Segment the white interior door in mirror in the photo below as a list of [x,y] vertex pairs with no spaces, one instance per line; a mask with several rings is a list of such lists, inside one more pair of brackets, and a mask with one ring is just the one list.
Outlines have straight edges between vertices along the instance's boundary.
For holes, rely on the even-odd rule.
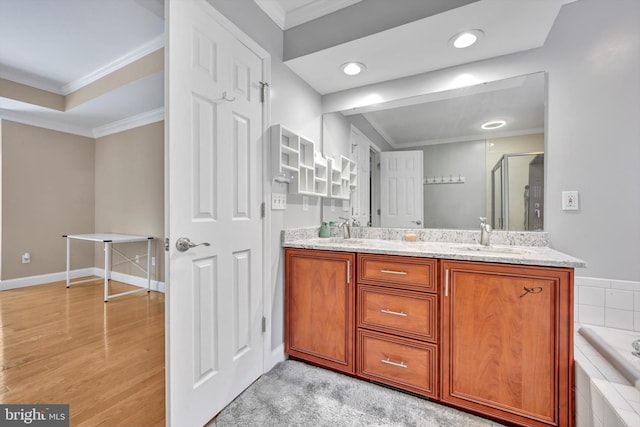
[[398,151],[394,152],[380,152],[381,206],[381,227],[422,228],[424,223],[423,214],[423,155],[421,151]]
[[370,215],[370,173],[369,166],[370,162],[369,157],[371,142],[360,132],[356,128],[352,127],[351,132],[351,156],[357,164],[357,168],[358,184],[356,190],[352,195],[351,201],[352,203],[352,217],[358,221],[363,226],[369,225],[371,220]]

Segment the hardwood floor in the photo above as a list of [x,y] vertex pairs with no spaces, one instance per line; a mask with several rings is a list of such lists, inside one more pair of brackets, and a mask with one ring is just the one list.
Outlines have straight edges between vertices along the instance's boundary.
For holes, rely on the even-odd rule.
[[[158,426],[165,424],[164,294],[156,292],[142,292],[117,298],[104,303],[102,284],[80,284],[67,289],[62,281],[49,284],[0,292],[0,403],[70,403],[71,426]],[[135,287],[112,281],[110,293],[121,292]]]

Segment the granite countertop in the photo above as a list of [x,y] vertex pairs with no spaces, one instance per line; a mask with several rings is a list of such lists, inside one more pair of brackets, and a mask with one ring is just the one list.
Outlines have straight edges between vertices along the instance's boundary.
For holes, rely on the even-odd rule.
[[[586,263],[579,259],[555,250],[544,244],[547,238],[543,236],[543,241],[536,237],[531,241],[505,237],[507,242],[512,241],[526,244],[493,244],[489,246],[481,246],[473,239],[474,235],[460,235],[456,240],[444,235],[440,240],[432,241],[419,240],[415,241],[408,241],[397,239],[363,237],[356,235],[349,239],[334,237],[325,238],[313,237],[313,231],[302,233],[297,230],[283,233],[283,240],[282,245],[285,247],[378,254],[397,255],[460,260],[529,265],[580,268],[586,267]],[[497,237],[498,241],[506,241]]]

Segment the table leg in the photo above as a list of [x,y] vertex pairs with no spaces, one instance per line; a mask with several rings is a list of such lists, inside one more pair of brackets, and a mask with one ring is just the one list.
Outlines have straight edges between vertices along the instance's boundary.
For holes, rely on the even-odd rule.
[[110,262],[111,246],[111,242],[105,242],[105,249],[104,247],[105,252],[104,285],[104,302],[108,302],[108,285],[110,274]]
[[147,242],[147,291],[150,292],[150,280],[151,274],[150,276],[151,260],[151,239],[148,239]]
[[69,288],[70,286],[70,240],[72,240],[68,237],[66,237],[66,287]]

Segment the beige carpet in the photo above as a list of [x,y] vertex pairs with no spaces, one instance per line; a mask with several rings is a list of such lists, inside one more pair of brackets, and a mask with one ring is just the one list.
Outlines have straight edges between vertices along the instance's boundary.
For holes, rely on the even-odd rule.
[[279,364],[259,379],[220,413],[211,426],[217,427],[310,426],[399,426],[434,427],[485,427],[501,425],[412,395],[295,361],[288,360]]

